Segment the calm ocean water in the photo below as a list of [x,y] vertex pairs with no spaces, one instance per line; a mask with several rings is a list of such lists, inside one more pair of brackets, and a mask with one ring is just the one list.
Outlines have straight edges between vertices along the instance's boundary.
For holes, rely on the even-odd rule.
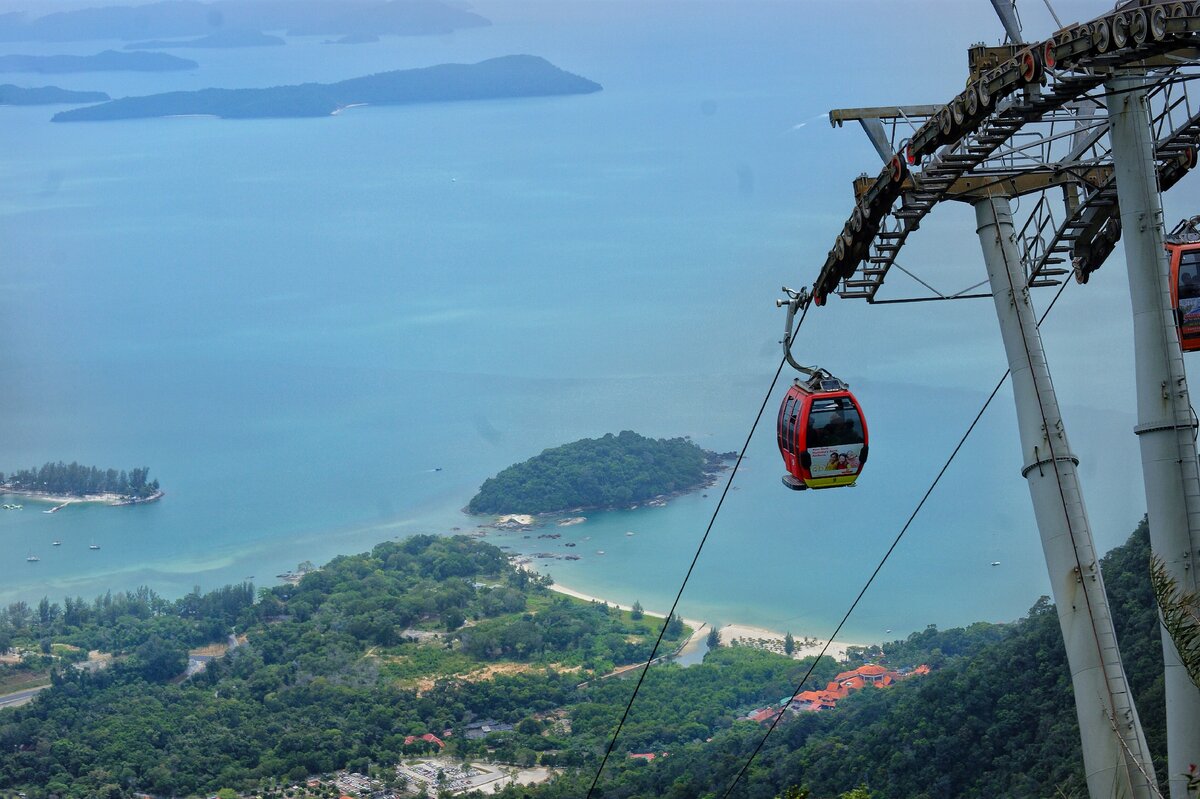
[[[500,15],[496,27],[447,36],[332,48],[313,38],[266,51],[196,51],[203,68],[187,75],[56,75],[56,85],[122,95],[181,88],[331,81],[382,70],[529,51],[604,84],[603,93],[580,97],[353,110],[329,119],[228,121],[192,118],[55,126],[48,108],[0,108],[0,471],[61,459],[118,468],[148,465],[169,494],[161,503],[135,508],[72,507],[48,516],[34,503],[0,514],[0,601],[94,594],[146,584],[170,596],[253,577],[261,585],[305,558],[318,562],[396,536],[476,527],[460,510],[483,479],[504,466],[566,441],[628,429],[655,436],[687,435],[713,450],[739,449],[779,358],[777,287],[811,281],[819,256],[848,207],[848,179],[871,163],[857,133],[800,124],[838,103],[800,79],[807,68],[794,37],[813,35],[788,8],[679,20],[665,3],[636,26],[628,3],[609,15]],[[961,380],[925,382],[920,367],[939,359],[922,311],[896,311],[882,323],[890,341],[883,352],[862,307],[832,303],[806,327],[814,358],[833,359],[865,403],[873,437],[871,462],[859,488],[802,496],[782,489],[771,427],[780,388],[714,529],[681,606],[688,616],[827,635],[871,571],[1003,368],[998,340],[962,354]],[[924,627],[1016,618],[1048,587],[1025,488],[1019,477],[1010,398],[1003,394],[846,629],[851,638],[874,640]],[[660,609],[669,606],[717,500],[719,487],[661,508],[599,514],[552,543],[583,560],[542,564],[557,580],[590,593]],[[1097,466],[1104,458],[1137,462],[1132,435],[1100,444],[1099,435],[1133,426],[1130,415],[1094,405],[1076,409],[1074,430],[1102,549],[1123,540],[1143,511],[1139,476]],[[488,539],[522,552],[548,551],[550,541],[511,535]],[[13,47],[11,52],[93,52],[113,43]],[[830,149],[834,137],[857,145],[845,158]],[[990,306],[946,313],[990,317]],[[25,75],[9,77],[24,86],[51,82]]]

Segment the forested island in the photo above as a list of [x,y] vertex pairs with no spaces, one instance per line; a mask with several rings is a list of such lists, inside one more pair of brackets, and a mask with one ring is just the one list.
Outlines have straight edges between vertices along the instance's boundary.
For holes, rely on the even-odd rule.
[[94,103],[109,100],[110,96],[102,92],[68,90],[52,86],[33,88],[24,88],[11,84],[1,84],[0,89],[0,105],[33,105]]
[[198,64],[194,61],[163,53],[147,52],[123,52],[108,50],[89,56],[67,55],[0,55],[0,72],[29,72],[45,74],[57,74],[108,71],[131,71],[154,72],[186,70],[198,68]]
[[107,501],[113,504],[130,504],[151,501],[162,496],[159,480],[149,478],[149,467],[140,467],[129,470],[101,469],[76,463],[49,462],[40,467],[22,470],[8,474],[0,472],[0,492],[30,496],[63,499],[91,499]]
[[466,509],[474,514],[531,514],[552,513],[575,509],[602,509],[626,507],[663,496],[700,488],[710,482],[713,474],[732,453],[720,454],[706,451],[685,438],[651,439],[630,431],[623,431],[618,435],[608,434],[598,439],[584,439],[547,450],[530,459],[507,468],[485,481]]
[[580,94],[601,91],[601,85],[565,71],[536,56],[514,55],[490,59],[476,64],[444,64],[431,67],[388,72],[327,84],[306,84],[257,89],[209,89],[122,98],[105,103],[58,113],[52,119],[56,122],[89,121],[188,115],[208,115],[224,118],[301,117],[326,116],[354,105],[390,105]]
[[[509,799],[578,799],[586,794],[630,695],[631,680],[594,678],[616,665],[644,659],[662,622],[551,593],[545,580],[511,568],[500,550],[482,541],[421,535],[379,545],[370,553],[340,557],[300,581],[258,592],[249,583],[168,601],[147,590],[0,610],[0,648],[23,652],[18,663],[0,666],[0,689],[38,672],[53,683],[28,706],[0,711],[0,787],[27,792],[30,799],[224,794],[275,799],[329,795],[329,774],[343,768],[368,775],[386,796],[417,793],[395,765],[437,753],[446,769],[469,760],[545,766],[559,772],[548,784],[467,793]],[[966,797],[1086,795],[1078,727],[1055,608],[1043,597],[1019,622],[923,632],[852,655],[891,667],[927,662],[932,673],[885,689],[856,691],[827,711],[787,713],[743,777],[734,797]],[[811,662],[746,648],[719,646],[697,666],[661,665],[649,670],[594,796],[721,797],[762,739],[766,726],[743,717],[792,695]],[[1149,535],[1144,524],[1101,562],[1124,660],[1164,793],[1165,731],[1162,654],[1154,599],[1146,577]],[[189,648],[223,641],[235,627],[243,642],[184,680]],[[845,667],[825,658],[803,688],[820,687]],[[114,656],[108,669],[75,668],[89,650]],[[309,793],[305,780],[326,781]]]

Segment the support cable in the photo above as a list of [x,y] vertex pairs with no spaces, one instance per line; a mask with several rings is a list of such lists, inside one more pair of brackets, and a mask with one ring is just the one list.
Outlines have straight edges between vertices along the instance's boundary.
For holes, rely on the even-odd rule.
[[[673,617],[680,600],[738,470],[773,392],[787,360],[786,351],[776,371],[724,488],[673,603],[668,613],[652,650],[641,670],[638,680],[586,795],[590,799],[594,791],[649,669],[657,654],[668,625]],[[802,325],[811,305],[806,303],[803,313],[788,337],[788,342],[794,342],[795,336]]]
[[[922,497],[839,623],[792,693],[793,697],[800,692],[820,660],[826,653],[888,559],[896,548],[918,514],[979,422],[992,401],[1010,375],[1011,370],[1006,369]],[[762,738],[722,797],[728,799],[737,785],[749,768],[784,715],[782,707]],[[1068,284],[1064,281],[1037,323],[1039,327],[1052,310]]]

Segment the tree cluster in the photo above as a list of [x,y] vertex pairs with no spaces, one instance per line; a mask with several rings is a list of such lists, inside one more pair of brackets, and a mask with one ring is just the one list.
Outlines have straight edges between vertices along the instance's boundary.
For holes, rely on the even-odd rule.
[[65,464],[61,461],[56,463],[49,462],[40,467],[22,470],[6,475],[0,471],[0,486],[16,492],[35,491],[59,495],[82,496],[109,493],[134,498],[146,498],[158,492],[160,487],[157,479],[149,481],[149,467],[139,467],[128,471],[111,469],[104,470],[75,463]]
[[584,439],[547,450],[528,460],[509,467],[485,481],[468,506],[470,513],[546,513],[578,508],[598,508],[619,507],[646,501],[658,496],[695,488],[705,484],[714,456],[685,438],[651,439],[630,431],[623,431],[618,435],[608,434],[598,439]]

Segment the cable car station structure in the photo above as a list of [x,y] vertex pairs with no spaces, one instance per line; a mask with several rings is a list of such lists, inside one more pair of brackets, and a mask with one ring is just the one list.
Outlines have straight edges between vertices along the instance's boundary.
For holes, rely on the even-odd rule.
[[[1063,26],[1046,41],[1024,42],[1010,0],[991,0],[1007,32],[1009,45],[970,47],[967,88],[944,104],[833,110],[830,123],[859,122],[886,165],[876,176],[856,179],[852,210],[811,289],[792,294],[788,310],[824,305],[831,295],[880,303],[992,296],[1013,380],[1023,459],[1021,471],[1030,490],[1068,657],[1081,732],[1085,773],[1091,798],[1159,796],[1153,766],[1120,657],[1077,472],[1030,299],[1030,290],[1059,284],[1070,277],[1085,284],[1123,238],[1133,307],[1138,436],[1153,549],[1184,591],[1196,591],[1200,540],[1200,480],[1195,439],[1197,423],[1190,401],[1175,309],[1179,289],[1170,285],[1160,196],[1197,164],[1200,106],[1189,99],[1187,82],[1200,74],[1200,2],[1132,0],[1090,21]],[[936,205],[949,200],[972,204],[991,292],[941,294],[895,262],[905,243]],[[1185,799],[1187,766],[1200,760],[1200,694],[1191,683],[1170,638],[1163,632],[1170,799]],[[893,268],[903,271],[931,292],[921,297],[889,299],[883,291]],[[1015,220],[1010,201],[1018,196],[1026,210]]]

